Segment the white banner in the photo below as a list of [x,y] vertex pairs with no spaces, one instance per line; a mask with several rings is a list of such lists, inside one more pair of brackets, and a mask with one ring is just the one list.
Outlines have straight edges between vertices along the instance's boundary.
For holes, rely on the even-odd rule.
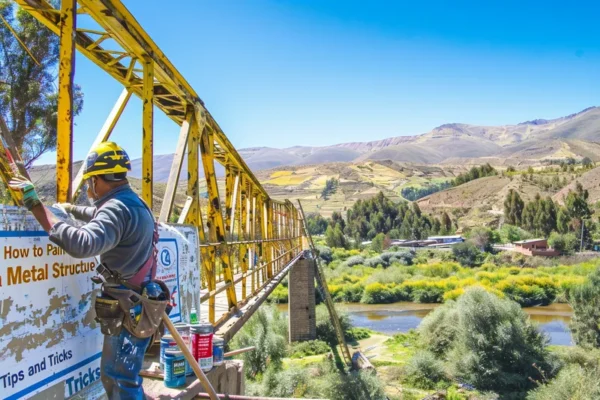
[[[94,320],[93,301],[97,288],[91,281],[96,265],[95,259],[75,259],[50,242],[47,235],[28,212],[19,208],[3,206],[0,210],[0,398],[8,400],[28,398],[48,388],[64,384],[65,399],[100,380],[100,361],[103,337]],[[190,308],[194,307],[199,311],[200,284],[198,240],[196,228],[188,226],[176,226],[160,225],[158,278],[164,280],[171,291],[175,306],[170,315],[174,322],[188,319]]]

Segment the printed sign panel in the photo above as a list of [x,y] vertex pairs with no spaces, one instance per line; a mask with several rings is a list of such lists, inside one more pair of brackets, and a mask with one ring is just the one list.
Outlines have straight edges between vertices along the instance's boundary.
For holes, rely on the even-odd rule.
[[[92,385],[96,386],[100,378],[100,361],[103,337],[94,319],[95,315],[92,304],[98,289],[91,281],[97,263],[96,259],[74,259],[48,240],[48,236],[26,210],[15,207],[1,206],[0,211],[0,399],[25,399],[56,385],[64,385],[65,399]],[[189,311],[193,306],[199,311],[200,283],[197,230],[193,227],[177,225],[160,225],[158,278],[164,279],[172,293],[172,299],[176,305],[170,315],[174,322],[188,320]],[[103,390],[95,390],[98,397]]]

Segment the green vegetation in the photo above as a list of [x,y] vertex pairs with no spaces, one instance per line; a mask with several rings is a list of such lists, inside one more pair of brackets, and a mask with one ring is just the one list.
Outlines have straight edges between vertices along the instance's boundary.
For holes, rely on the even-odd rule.
[[328,226],[328,221],[319,214],[315,213],[311,213],[306,215],[306,222],[308,231],[312,235],[319,235],[324,234]]
[[326,181],[325,186],[320,196],[324,199],[328,199],[330,195],[334,194],[336,192],[339,185],[339,181],[335,178],[331,178]]
[[[368,398],[374,400],[385,400],[383,385],[373,372],[362,372],[344,373],[339,370],[332,359],[322,355],[336,351],[322,339],[335,343],[331,321],[326,311],[321,305],[317,311],[317,319],[319,340],[287,345],[287,322],[276,309],[261,307],[236,335],[230,345],[233,349],[256,345],[257,350],[242,354],[247,381],[246,394],[255,396],[328,398],[334,400],[343,400],[347,399],[362,400]],[[364,338],[368,333],[358,329],[354,334]],[[350,327],[345,317],[344,327],[350,332]]]
[[473,180],[484,177],[497,175],[499,173],[488,163],[479,167],[472,167],[468,172],[458,175],[452,182],[452,186],[458,186]]
[[[472,385],[481,390],[492,391],[502,394],[511,393],[522,393],[534,387],[534,382],[543,377],[540,371],[544,371],[547,377],[553,373],[552,360],[546,347],[546,337],[538,331],[517,303],[497,297],[482,288],[471,288],[455,302],[450,302],[439,308],[426,318],[419,329],[423,332],[424,346],[438,352],[447,365],[450,376]],[[446,335],[447,342],[446,346],[440,346],[439,339],[434,337],[441,329],[441,325],[451,333]]]
[[[59,37],[48,29],[26,10],[15,6],[13,2],[0,1],[0,12],[7,21],[16,31],[17,35],[35,56],[36,60],[31,57],[4,23],[0,23],[0,113],[4,119],[27,168],[28,168],[43,154],[56,148],[57,132],[57,112],[58,96],[55,82],[59,56]],[[73,114],[78,115],[83,108],[83,94],[77,86],[73,94]],[[50,1],[56,5],[58,1]]]
[[381,193],[369,200],[358,200],[347,213],[346,224],[342,232],[347,236],[355,239],[357,243],[363,240],[372,240],[379,234],[384,234],[393,239],[401,238],[408,239],[423,239],[432,234],[447,233],[447,229],[451,229],[452,223],[446,220],[443,225],[439,219],[423,214],[416,203],[409,204],[405,202],[395,204]]
[[574,288],[569,299],[574,312],[571,325],[571,329],[574,340],[580,345],[587,348],[600,348],[600,270],[595,270],[588,278],[585,283]]
[[[547,237],[554,233],[552,241],[568,253],[576,251],[575,241],[582,242],[585,249],[591,247],[592,241],[592,234],[596,229],[596,224],[591,219],[593,211],[587,202],[589,195],[588,191],[583,189],[581,184],[577,182],[575,190],[570,190],[565,199],[563,207],[556,203],[549,197],[543,199],[538,194],[533,201],[524,204],[518,193],[511,189],[507,195],[504,204],[504,216],[507,223],[519,226],[526,230],[540,236]],[[576,240],[571,236],[560,237],[556,234],[571,234],[575,236]]]
[[473,267],[482,264],[484,260],[484,256],[483,254],[476,245],[470,242],[465,242],[454,245],[452,248],[453,255],[460,264],[469,267]]
[[401,191],[401,195],[407,200],[411,201],[415,201],[421,198],[425,197],[429,195],[446,189],[452,187],[452,183],[448,181],[447,182],[433,183],[423,187],[418,187],[412,186],[404,187]]
[[[483,264],[472,268],[458,263],[452,252],[430,250],[414,251],[398,251],[393,248],[380,254],[367,250],[349,250],[319,246],[331,295],[336,302],[361,302],[367,304],[381,304],[405,301],[424,303],[440,303],[458,298],[468,287],[479,286],[498,295],[515,301],[523,306],[546,305],[555,302],[566,302],[569,294],[574,287],[584,282],[586,277],[600,265],[600,260],[581,262],[566,260],[568,265],[561,265],[559,260],[542,259],[534,257],[527,257],[517,253],[501,253],[497,255],[486,255],[470,245],[468,247],[480,257],[485,257]],[[270,295],[270,302],[287,303],[287,280]],[[526,268],[535,264],[538,268]]]
[[[367,398],[361,390],[374,391],[374,398],[381,398],[385,381],[385,393],[391,399],[421,399],[439,390],[451,399],[496,399],[563,400],[596,398],[600,393],[597,376],[600,371],[600,306],[600,259],[569,266],[559,265],[534,269],[499,266],[490,262],[503,263],[503,258],[489,259],[479,268],[468,268],[451,261],[437,261],[425,264],[420,261],[434,257],[440,258],[440,253],[428,252],[424,255],[410,253],[412,263],[400,265],[396,260],[402,252],[390,252],[377,255],[369,251],[332,249],[328,273],[332,286],[345,282],[347,287],[369,285],[362,291],[372,298],[382,293],[406,290],[405,294],[430,281],[444,295],[445,304],[428,314],[417,330],[396,335],[391,338],[350,326],[347,316],[342,313],[340,318],[350,342],[364,341],[361,348],[380,348],[369,353],[376,368],[380,379],[371,374],[343,375],[336,370],[334,362],[322,353],[336,342],[331,322],[323,305],[317,310],[318,340],[288,347],[287,356],[277,369],[268,363],[263,373],[249,379],[250,394],[360,399]],[[572,326],[576,347],[548,346],[546,338],[521,309],[526,296],[533,298],[539,295],[567,298],[575,312]],[[471,284],[449,295],[441,285],[459,279],[470,280]],[[376,256],[388,266],[368,267],[363,264]],[[422,283],[415,284],[415,276],[421,277]],[[334,391],[325,382],[333,382]],[[436,291],[424,291],[430,295]]]
[[581,400],[596,399],[600,398],[600,381],[598,378],[600,371],[597,367],[593,368],[586,368],[579,365],[569,365],[562,370],[554,380],[530,393],[527,397],[528,400]]

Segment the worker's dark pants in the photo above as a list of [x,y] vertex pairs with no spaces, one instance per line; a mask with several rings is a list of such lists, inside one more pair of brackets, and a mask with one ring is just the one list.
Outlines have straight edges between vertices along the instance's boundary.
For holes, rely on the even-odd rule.
[[123,328],[119,336],[104,336],[104,342],[101,361],[101,380],[109,400],[144,400],[145,398],[142,386],[142,379],[139,375],[143,362],[146,349],[150,342],[151,338],[141,339],[130,334],[127,330]]

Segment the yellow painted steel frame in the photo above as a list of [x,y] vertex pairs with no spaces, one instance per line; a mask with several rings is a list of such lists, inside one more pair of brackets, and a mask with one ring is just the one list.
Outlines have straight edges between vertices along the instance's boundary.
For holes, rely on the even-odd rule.
[[[271,199],[210,114],[197,94],[126,8],[120,0],[62,0],[60,11],[45,0],[13,0],[61,38],[60,55],[57,156],[57,201],[67,201],[76,196],[82,185],[81,169],[75,179],[71,180],[73,128],[72,111],[73,94],[74,48],[123,85],[124,89],[95,140],[94,145],[108,140],[132,94],[142,99],[142,198],[152,207],[153,201],[153,131],[154,106],[181,127],[165,196],[160,212],[160,221],[170,221],[184,155],[187,154],[187,201],[179,220],[198,227],[202,273],[202,303],[208,302],[208,319],[215,324],[222,323],[238,307],[264,288],[302,249],[299,213],[289,201],[282,202]],[[225,197],[219,195],[215,162],[225,168]],[[228,312],[217,318],[217,296],[225,291]],[[77,18],[85,13],[98,29],[77,28]],[[206,203],[202,198],[200,190],[206,183]],[[200,176],[200,165],[204,171],[204,177]],[[206,220],[201,213],[205,205]]]
[[60,58],[59,71],[57,139],[57,162],[56,166],[57,186],[57,193],[56,197],[58,202],[71,202],[71,185],[73,130],[73,81],[75,62],[75,55],[76,9],[75,0],[62,0],[61,5],[59,26],[60,36]]

